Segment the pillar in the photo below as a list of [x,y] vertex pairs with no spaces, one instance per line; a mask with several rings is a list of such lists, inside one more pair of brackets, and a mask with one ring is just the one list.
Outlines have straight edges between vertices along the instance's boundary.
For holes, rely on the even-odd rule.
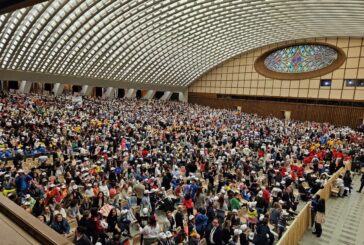
[[126,89],[125,96],[125,98],[132,99],[130,98],[135,98],[136,96],[136,94],[137,90],[135,89]]
[[89,85],[83,85],[81,90],[80,94],[84,96],[90,96],[92,92],[93,87]]
[[163,95],[160,99],[160,100],[164,100],[165,101],[169,100],[172,95],[172,92],[170,91],[165,91]]
[[182,102],[188,102],[188,91],[184,91],[186,92],[179,92],[178,95],[178,100]]
[[115,96],[115,89],[112,87],[108,87],[104,93],[103,94],[103,98],[114,98]]
[[58,83],[54,84],[54,86],[52,91],[56,97],[57,96],[58,96],[62,94],[64,88],[64,84]]
[[148,90],[145,96],[141,98],[144,99],[148,100],[153,99],[153,98],[156,93],[156,91],[154,90]]
[[31,89],[32,83],[31,81],[21,81],[18,91],[21,93],[29,93]]

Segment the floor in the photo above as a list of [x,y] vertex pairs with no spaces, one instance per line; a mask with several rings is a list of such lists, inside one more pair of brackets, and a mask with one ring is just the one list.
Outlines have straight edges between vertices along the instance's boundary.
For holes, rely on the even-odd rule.
[[353,183],[354,188],[349,196],[344,198],[330,198],[326,205],[327,212],[326,213],[326,221],[323,227],[323,231],[322,236],[319,238],[310,233],[313,231],[308,230],[299,244],[300,245],[364,245],[364,189],[361,194],[356,192],[360,185],[360,175],[355,175]]

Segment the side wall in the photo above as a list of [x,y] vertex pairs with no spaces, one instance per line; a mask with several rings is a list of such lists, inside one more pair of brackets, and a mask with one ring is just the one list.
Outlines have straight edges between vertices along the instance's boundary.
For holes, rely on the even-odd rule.
[[[364,38],[356,38],[338,37],[336,38],[319,38],[296,40],[275,44],[253,50],[230,59],[214,68],[195,81],[189,88],[189,102],[221,108],[235,108],[239,105],[244,112],[255,113],[266,116],[271,114],[283,118],[283,111],[288,110],[292,112],[291,119],[323,122],[329,122],[339,125],[347,125],[356,128],[364,119],[364,103],[364,87],[347,87],[343,80],[348,79],[364,79]],[[300,42],[316,42],[327,43],[341,48],[348,57],[343,65],[337,69],[323,76],[304,80],[282,80],[267,78],[257,73],[254,67],[255,60],[263,53],[275,47]],[[331,87],[320,87],[320,79],[332,79]],[[323,105],[322,101],[332,101],[331,105]],[[299,99],[300,103],[295,103],[291,101]],[[284,101],[272,101],[279,99]],[[356,106],[350,106],[356,102]]]
[[217,98],[217,94],[197,93],[193,93],[189,92],[189,102],[213,107],[214,108],[222,108],[235,109],[239,106],[243,112],[252,113],[256,113],[263,116],[268,116],[272,115],[279,118],[284,118],[284,111],[291,111],[291,118],[295,120],[323,122],[328,122],[342,126],[348,126],[355,128],[360,125],[364,117],[364,107],[337,106],[327,105],[307,104],[283,102],[259,100],[249,100],[231,99]]
[[[355,38],[316,38],[314,39],[305,39],[275,44],[253,50],[235,57],[214,68],[192,84],[189,88],[189,92],[226,94],[260,96],[274,96],[300,98],[314,98],[348,100],[360,100],[364,101],[364,87],[346,87],[343,81],[345,79],[364,79],[364,44],[363,39]],[[341,67],[334,71],[321,77],[303,80],[278,80],[264,77],[256,72],[254,68],[254,61],[263,53],[275,47],[281,46],[285,44],[304,42],[316,42],[329,43],[342,49],[348,58]],[[320,79],[332,79],[332,83],[331,87],[320,87]]]

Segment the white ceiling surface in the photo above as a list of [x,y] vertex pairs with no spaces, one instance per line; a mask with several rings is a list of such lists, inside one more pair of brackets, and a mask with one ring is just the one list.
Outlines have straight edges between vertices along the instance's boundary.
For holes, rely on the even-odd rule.
[[328,0],[299,1],[287,0],[258,0],[254,1],[238,0],[130,0],[53,0],[0,16],[0,74],[19,74],[19,77],[39,77],[46,80],[61,77],[67,80],[73,78],[81,83],[91,80],[124,84],[133,87],[145,85],[154,88],[184,89],[209,69],[238,54],[265,45],[282,41],[303,38],[333,36],[364,36],[364,0],[351,1],[347,0],[332,1]]

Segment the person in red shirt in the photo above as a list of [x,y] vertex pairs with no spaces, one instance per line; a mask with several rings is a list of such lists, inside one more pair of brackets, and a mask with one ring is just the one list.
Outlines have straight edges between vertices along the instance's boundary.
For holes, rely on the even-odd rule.
[[60,194],[58,188],[52,183],[49,187],[49,188],[46,194],[45,204],[48,205],[49,200],[50,200],[55,197],[60,196]]
[[191,197],[189,197],[191,196],[187,194],[184,199],[182,204],[184,205],[187,210],[188,216],[193,215],[193,210],[194,204]]
[[298,167],[297,174],[299,178],[303,177],[304,173],[304,168],[305,167],[302,166]]
[[262,149],[261,148],[258,152],[258,156],[261,158],[262,157],[264,157],[264,150]]
[[298,168],[293,162],[291,165],[291,170],[293,171],[297,171],[298,169]]
[[287,172],[287,168],[283,165],[285,164],[282,164],[279,170],[280,171],[280,175],[283,177],[284,177],[286,172]]
[[344,157],[344,155],[341,150],[339,150],[336,155],[336,159],[337,158],[343,159]]
[[294,183],[297,179],[297,175],[295,171],[292,171],[291,174],[291,179]]
[[270,196],[269,187],[267,187],[263,188],[265,187],[262,188],[263,194],[263,198],[266,203],[269,204],[270,200]]

